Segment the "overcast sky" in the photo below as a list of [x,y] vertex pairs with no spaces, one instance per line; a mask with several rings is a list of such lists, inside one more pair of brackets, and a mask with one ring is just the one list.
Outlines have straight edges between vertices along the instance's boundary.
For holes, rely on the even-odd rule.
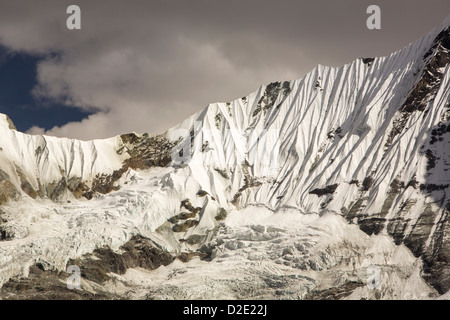
[[[259,86],[273,81],[299,79],[317,65],[341,66],[359,57],[384,56],[405,46],[427,33],[443,21],[450,12],[450,0],[394,0],[384,1],[346,0],[284,1],[276,0],[178,0],[85,0],[38,0],[0,0],[0,86],[0,112],[8,112],[16,115],[13,121],[20,124],[19,128],[30,132],[84,139],[103,138],[132,131],[139,132],[161,133],[211,103],[230,101],[255,91]],[[68,30],[66,26],[66,9],[72,3],[81,7],[81,30]],[[381,6],[381,30],[366,29],[367,7],[372,4]],[[1,91],[7,91],[8,99],[1,100]]]

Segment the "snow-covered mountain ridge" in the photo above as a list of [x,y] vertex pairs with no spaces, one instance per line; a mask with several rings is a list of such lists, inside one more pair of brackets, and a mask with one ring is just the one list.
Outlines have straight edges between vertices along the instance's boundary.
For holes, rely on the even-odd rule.
[[[275,82],[233,102],[212,104],[162,135],[131,134],[87,142],[43,136],[31,136],[16,131],[6,116],[0,116],[0,169],[1,237],[0,248],[0,283],[5,283],[12,277],[28,273],[27,268],[38,263],[43,270],[65,270],[67,263],[104,246],[117,250],[135,236],[142,236],[152,240],[158,248],[177,256],[189,253],[206,258],[209,262],[193,260],[185,265],[195,273],[213,266],[222,273],[232,272],[220,267],[220,260],[237,263],[237,270],[258,261],[268,266],[253,269],[265,280],[268,273],[282,275],[289,271],[295,276],[281,296],[302,298],[323,295],[324,289],[345,286],[348,297],[368,296],[361,284],[365,270],[372,265],[390,265],[383,282],[387,288],[375,298],[405,297],[412,292],[415,297],[426,297],[435,290],[442,294],[450,290],[450,228],[448,221],[450,206],[450,102],[450,18],[422,39],[386,57],[360,59],[339,68],[319,66],[300,80]],[[170,293],[163,283],[151,289],[151,297],[183,297],[179,291]],[[264,281],[256,289],[266,293],[256,297],[273,297],[270,283]],[[176,285],[179,290],[190,290],[183,277]],[[226,297],[246,297],[243,293],[232,295],[230,289],[240,285],[233,282]],[[412,289],[409,293],[391,287],[393,283]],[[136,280],[128,274],[116,281],[132,282]],[[327,236],[330,227],[336,228],[336,239]],[[369,252],[369,260],[360,259]],[[220,294],[220,284],[213,285]]]

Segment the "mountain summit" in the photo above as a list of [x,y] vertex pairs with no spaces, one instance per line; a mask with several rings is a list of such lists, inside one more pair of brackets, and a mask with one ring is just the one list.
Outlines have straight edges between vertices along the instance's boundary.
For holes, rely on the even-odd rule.
[[[449,17],[443,24],[421,39],[386,57],[360,59],[339,68],[319,66],[299,80],[274,82],[245,97],[228,103],[214,103],[162,135],[130,134],[88,142],[44,136],[31,136],[16,131],[11,121],[3,114],[0,118],[0,282],[3,298],[64,297],[148,298],[207,299],[215,298],[374,299],[428,299],[447,293],[450,289],[450,227],[448,219],[450,211],[450,21]],[[68,266],[80,266],[83,289],[72,291],[64,286]],[[37,279],[46,279],[38,291],[34,284]],[[29,291],[18,291],[25,285]]]

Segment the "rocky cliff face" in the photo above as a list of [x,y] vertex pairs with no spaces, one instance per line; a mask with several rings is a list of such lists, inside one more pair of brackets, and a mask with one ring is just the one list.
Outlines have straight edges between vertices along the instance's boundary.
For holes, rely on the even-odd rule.
[[[193,257],[201,257],[201,264],[192,264],[193,271],[213,267],[224,275],[232,271],[221,267],[220,261],[236,261],[236,268],[254,266],[258,284],[251,288],[244,278],[212,284],[220,297],[221,291],[226,297],[343,298],[347,297],[390,298],[427,297],[450,290],[449,246],[450,178],[450,28],[448,19],[444,24],[411,45],[386,57],[362,58],[340,68],[318,67],[300,80],[274,82],[243,98],[227,103],[215,103],[160,136],[132,134],[87,142],[41,136],[29,136],[16,131],[5,116],[1,119],[0,164],[0,242],[0,281],[7,284],[10,278],[23,276],[23,266],[37,265],[42,272],[60,272],[70,263],[93,265],[89,260],[77,260],[107,245],[107,260],[123,245],[136,237],[149,238],[158,250],[149,255],[164,256],[164,252],[185,263]],[[173,286],[145,287],[152,297],[183,297],[183,290],[191,290],[186,281],[194,276],[188,271],[177,273],[173,266]],[[382,267],[384,276],[382,291],[366,292],[364,275],[370,266]],[[140,266],[141,256],[135,249],[126,258],[129,268]],[[337,230],[335,238],[327,236],[331,226]],[[265,293],[259,296],[251,296],[252,289]],[[106,266],[100,273],[117,272]],[[108,297],[125,294],[113,290]],[[316,217],[319,222],[312,222],[305,217]],[[236,288],[247,286],[246,294]],[[50,226],[58,227],[58,231],[46,230]],[[340,233],[350,227],[348,236]],[[274,274],[290,275],[278,279]]]

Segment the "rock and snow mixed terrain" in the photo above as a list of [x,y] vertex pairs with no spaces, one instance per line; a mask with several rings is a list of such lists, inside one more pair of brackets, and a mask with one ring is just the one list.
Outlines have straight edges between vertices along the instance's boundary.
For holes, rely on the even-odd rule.
[[[450,288],[450,226],[448,220],[450,209],[450,21],[449,17],[443,24],[416,42],[386,57],[360,59],[339,68],[319,66],[300,80],[275,82],[233,102],[212,104],[162,135],[128,134],[105,140],[81,141],[44,136],[33,136],[17,132],[7,116],[0,115],[0,281],[2,298],[38,298],[223,299],[425,299],[448,296]],[[68,265],[79,265],[83,277],[81,289],[66,289]]]

